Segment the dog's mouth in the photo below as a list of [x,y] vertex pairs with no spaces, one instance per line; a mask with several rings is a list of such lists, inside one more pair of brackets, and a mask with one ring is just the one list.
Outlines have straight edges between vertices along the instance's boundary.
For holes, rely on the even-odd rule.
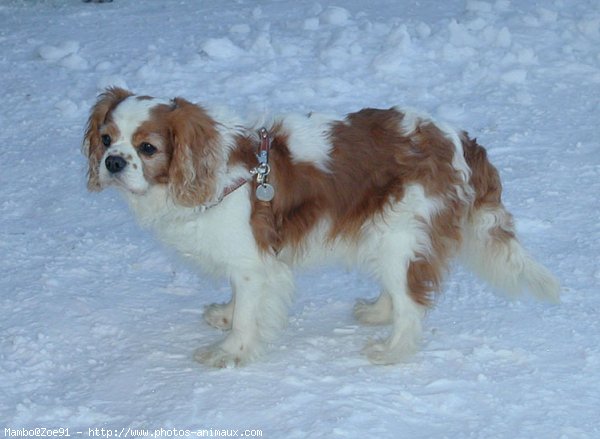
[[139,196],[146,195],[148,188],[142,188],[134,187],[127,183],[126,178],[121,174],[113,174],[108,177],[103,183],[103,188],[110,187],[114,187],[119,190],[125,192],[135,195]]

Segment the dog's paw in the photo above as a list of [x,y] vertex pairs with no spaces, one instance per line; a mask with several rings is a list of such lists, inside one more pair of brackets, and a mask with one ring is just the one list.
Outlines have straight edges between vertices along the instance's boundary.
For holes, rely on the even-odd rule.
[[199,362],[210,367],[223,368],[229,368],[238,367],[244,365],[246,361],[245,357],[238,353],[233,353],[229,352],[217,345],[210,348],[200,349],[195,352],[194,359]]
[[196,351],[194,356],[195,360],[208,366],[220,368],[238,367],[246,364],[258,356],[261,351],[261,345],[254,339],[246,337],[239,332],[233,331],[221,342],[200,350]]
[[353,312],[355,318],[361,323],[365,325],[384,325],[392,323],[392,315],[391,308],[382,307],[380,303],[363,300],[358,300],[354,307]]
[[395,364],[400,360],[397,353],[393,351],[383,342],[374,342],[369,344],[363,349],[362,353],[366,355],[368,359],[372,364],[383,365]]
[[209,325],[218,329],[225,330],[231,329],[232,325],[233,310],[233,306],[231,302],[226,304],[212,304],[206,307],[204,311],[203,316],[205,320]]
[[381,365],[387,365],[399,363],[405,360],[414,354],[417,350],[416,346],[411,343],[399,343],[393,344],[388,341],[375,341],[368,344],[362,351],[367,357],[372,364]]

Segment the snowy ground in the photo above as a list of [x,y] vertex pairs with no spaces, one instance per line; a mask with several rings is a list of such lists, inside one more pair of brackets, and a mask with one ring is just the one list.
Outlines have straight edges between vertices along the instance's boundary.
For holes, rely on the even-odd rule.
[[[266,438],[598,438],[600,413],[600,266],[600,3],[596,0],[517,1],[433,0],[267,1],[119,0],[101,5],[72,0],[3,0],[0,4],[0,150],[0,254],[0,428],[69,427],[72,437],[91,428],[261,429]],[[85,189],[85,162],[78,149],[89,109],[100,89],[114,83],[140,93],[224,104],[249,117],[266,112],[325,110],[342,114],[366,106],[415,106],[469,130],[489,151],[505,182],[505,203],[514,212],[524,244],[562,280],[563,304],[556,306],[527,301],[509,302],[456,266],[436,307],[428,314],[423,350],[405,365],[372,367],[360,353],[361,346],[385,329],[358,327],[350,312],[355,299],[377,294],[369,280],[331,267],[300,274],[289,328],[264,359],[240,370],[210,370],[192,361],[192,350],[221,336],[201,321],[202,305],[228,299],[227,284],[200,276],[138,227],[115,191],[89,195]]]

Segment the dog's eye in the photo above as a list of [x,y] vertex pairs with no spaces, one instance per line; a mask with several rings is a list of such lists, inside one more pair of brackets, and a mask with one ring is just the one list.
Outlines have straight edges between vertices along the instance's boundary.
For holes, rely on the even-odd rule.
[[101,140],[103,144],[105,147],[109,147],[111,144],[112,139],[111,138],[109,135],[105,134],[101,136]]
[[156,153],[157,149],[157,148],[152,145],[152,144],[145,142],[140,145],[140,152],[144,154],[144,155],[151,156]]

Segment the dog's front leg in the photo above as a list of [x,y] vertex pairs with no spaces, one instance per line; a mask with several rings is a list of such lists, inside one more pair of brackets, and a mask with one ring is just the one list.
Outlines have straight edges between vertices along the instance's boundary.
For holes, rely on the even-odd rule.
[[293,291],[293,284],[291,272],[287,266],[273,259],[268,265],[249,270],[239,270],[232,276],[231,281],[234,296],[232,300],[233,308],[231,330],[223,341],[206,349],[197,352],[195,358],[202,363],[215,367],[240,366],[260,356],[267,342],[272,341],[287,322],[287,311]]

